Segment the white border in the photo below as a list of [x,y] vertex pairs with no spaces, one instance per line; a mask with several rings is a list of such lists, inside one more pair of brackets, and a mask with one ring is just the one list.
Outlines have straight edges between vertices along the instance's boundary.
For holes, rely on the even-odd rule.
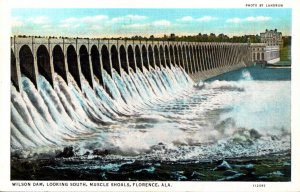
[[[68,0],[62,0],[0,0],[0,44],[0,91],[0,158],[0,191],[60,191],[117,191],[300,191],[300,141],[300,90],[299,85],[300,79],[300,31],[299,27],[300,9],[300,2],[297,0],[239,0],[235,1],[231,0],[211,0],[207,1],[195,0],[185,0],[181,1],[171,0],[166,0],[162,1],[156,0]],[[63,188],[59,187],[55,188],[24,187],[20,188],[12,187],[10,180],[10,86],[10,48],[10,9],[13,8],[104,8],[246,8],[245,3],[279,3],[284,5],[284,8],[292,8],[292,103],[292,182],[167,182],[172,184],[172,188],[128,188],[124,187],[112,188],[97,188],[73,187]],[[252,184],[266,184],[265,188],[255,188]]]

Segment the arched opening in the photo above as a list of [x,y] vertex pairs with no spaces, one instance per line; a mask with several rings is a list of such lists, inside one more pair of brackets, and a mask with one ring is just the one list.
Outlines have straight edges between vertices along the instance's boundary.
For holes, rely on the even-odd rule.
[[67,72],[65,64],[64,54],[62,48],[58,45],[56,45],[53,49],[52,53],[53,57],[53,59],[54,71],[64,79],[66,83],[68,83],[67,78]]
[[160,48],[159,53],[160,51],[160,55],[161,65],[165,68],[166,68],[164,54],[164,50],[161,44]]
[[253,61],[257,60],[255,58],[255,53],[253,53]]
[[153,54],[153,50],[150,44],[148,47],[149,59],[149,63],[154,70],[155,68],[154,59]]
[[38,70],[39,74],[43,75],[51,85],[53,88],[53,81],[50,63],[50,57],[47,49],[44,45],[40,45],[37,50],[37,58]]
[[175,61],[174,65],[177,64],[175,65],[179,66],[179,63],[178,52],[176,44],[174,47],[174,51]]
[[187,58],[186,50],[185,46],[182,46],[183,60],[184,61],[183,68],[185,69],[186,73],[188,73],[188,69]]
[[141,54],[140,49],[138,45],[136,45],[135,50],[136,63],[137,67],[141,70],[142,73],[143,71],[142,62],[141,58]]
[[112,74],[110,62],[109,53],[108,49],[106,45],[103,45],[101,49],[101,55],[103,68],[111,77],[112,75]]
[[171,68],[170,63],[170,59],[169,50],[167,45],[165,45],[165,49],[166,61],[166,65],[170,68]]
[[261,53],[261,60],[264,60],[264,53]]
[[207,64],[209,71],[211,68],[211,52],[209,44],[208,46],[207,44],[206,49],[207,60]]
[[198,67],[199,71],[203,71],[203,66],[202,65],[200,51],[200,47],[198,46],[196,46],[196,55],[198,59]]
[[225,65],[227,66],[228,65],[229,57],[229,49],[227,45],[225,47]]
[[118,55],[118,53],[117,49],[115,45],[114,44],[111,48],[111,56],[112,66],[117,72],[121,77],[120,67]]
[[260,58],[260,53],[258,51],[257,55],[257,59],[259,62]]
[[210,49],[211,62],[211,66],[213,70],[215,67],[215,46],[212,46],[211,44]]
[[98,49],[96,45],[93,45],[91,48],[91,59],[93,71],[93,73],[97,78],[99,80],[99,84],[103,86],[103,85],[102,68],[100,62],[100,57]]
[[128,60],[130,68],[133,69],[133,70],[136,74],[136,67],[134,58],[134,54],[133,49],[131,45],[129,45],[128,48]]
[[120,47],[120,60],[122,69],[128,74],[129,73],[127,61],[127,57],[125,48],[122,44]]
[[175,66],[174,57],[174,53],[173,48],[170,44],[169,50],[170,48],[170,60],[172,65]]
[[193,46],[190,46],[190,53],[191,63],[192,73],[195,73],[196,71],[196,65],[194,57],[195,56]]
[[16,58],[14,53],[12,49],[11,50],[11,80],[14,86],[16,87],[17,91],[20,91],[19,85],[18,81],[19,81],[17,73]]
[[191,52],[188,46],[186,46],[186,50],[187,60],[188,65],[187,63],[188,71],[188,73],[192,73],[193,72],[192,69],[192,64],[190,54]]
[[199,62],[198,57],[197,50],[196,46],[193,46],[194,61],[195,71],[195,72],[199,72],[200,71],[199,66]]
[[91,87],[93,88],[93,82],[91,70],[89,60],[89,55],[87,49],[85,45],[82,45],[79,50],[80,60],[81,71]]
[[206,59],[207,63],[207,69],[210,70],[211,69],[210,62],[210,49],[208,44],[207,46],[205,46]]
[[160,68],[160,64],[159,51],[156,45],[154,47],[154,52],[155,62],[156,66]]
[[203,66],[205,71],[208,70],[207,62],[206,51],[206,46],[205,45],[201,47],[201,55],[203,63]]
[[28,45],[23,45],[20,50],[19,52],[20,66],[21,70],[21,74],[25,75],[27,77],[32,81],[36,88],[37,88],[37,82],[35,70],[34,62],[34,58],[32,53],[31,50]]
[[81,84],[79,71],[77,58],[77,54],[73,45],[69,45],[67,49],[67,57],[68,67],[69,71],[75,80],[80,89],[81,89]]
[[183,54],[181,48],[181,46],[178,46],[179,60],[179,65],[183,68],[184,68],[183,59]]
[[219,67],[220,63],[220,47],[218,44],[215,49],[216,53],[216,57],[215,59],[216,63],[215,66],[218,67]]
[[142,52],[143,64],[146,69],[149,70],[148,57],[147,50],[144,44],[142,47]]

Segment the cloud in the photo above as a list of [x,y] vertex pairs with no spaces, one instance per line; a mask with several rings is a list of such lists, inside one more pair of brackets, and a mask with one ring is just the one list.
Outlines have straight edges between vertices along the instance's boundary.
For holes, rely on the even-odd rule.
[[219,19],[216,17],[208,16],[204,16],[202,17],[201,17],[197,19],[196,20],[200,22],[206,22],[214,20],[215,20]]
[[253,22],[267,21],[273,19],[270,17],[262,16],[258,16],[256,17],[248,17],[244,20],[248,21]]
[[271,17],[263,16],[257,16],[255,17],[251,16],[249,17],[244,18],[240,18],[234,17],[236,18],[230,18],[226,20],[226,22],[233,23],[249,22],[257,22],[268,21],[272,19]]
[[154,26],[170,26],[171,24],[171,22],[167,20],[159,20],[152,23]]
[[49,18],[45,16],[41,16],[37,17],[31,17],[25,20],[28,22],[34,24],[45,24],[50,22]]
[[20,27],[24,25],[24,24],[20,17],[12,17],[12,27]]
[[64,28],[72,27],[73,28],[79,27],[81,25],[91,25],[97,23],[103,22],[108,20],[109,17],[105,15],[96,15],[94,16],[89,16],[78,18],[74,17],[70,17],[62,20],[61,19],[59,27]]
[[122,22],[134,21],[132,20],[137,21],[144,20],[148,18],[147,16],[137,15],[125,15],[127,16],[116,17],[111,19],[112,24],[113,23]]
[[146,28],[161,27],[167,27],[171,26],[171,22],[167,20],[157,20],[159,21],[155,21],[150,23],[137,23],[124,25],[123,27],[129,29],[129,28],[134,29],[139,29],[141,30]]
[[124,28],[141,29],[142,28],[148,27],[151,25],[149,24],[140,24],[136,23],[134,24],[124,25]]
[[238,23],[242,22],[242,19],[240,18],[234,17],[236,18],[231,18],[226,20],[226,22],[233,23]]
[[180,21],[187,22],[195,20],[194,19],[194,18],[190,16],[185,16],[176,20]]
[[214,20],[215,20],[219,19],[217,17],[209,16],[205,16],[198,18],[194,18],[190,16],[184,16],[184,17],[177,19],[177,21],[186,22],[190,22],[194,21],[201,22],[206,22]]

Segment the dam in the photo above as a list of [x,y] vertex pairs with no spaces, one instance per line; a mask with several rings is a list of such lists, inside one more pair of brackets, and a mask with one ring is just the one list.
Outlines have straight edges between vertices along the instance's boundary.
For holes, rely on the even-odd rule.
[[25,38],[11,37],[11,79],[17,90],[21,90],[20,81],[21,74],[25,75],[33,82],[37,89],[37,74],[42,74],[49,82],[53,87],[53,75],[55,71],[68,83],[67,73],[70,72],[81,89],[82,78],[85,78],[93,89],[94,83],[93,75],[95,75],[103,86],[102,70],[105,70],[110,76],[113,70],[117,71],[121,77],[123,73],[136,72],[138,68],[141,72],[163,68],[180,67],[196,82],[202,80],[236,69],[249,65],[252,61],[252,47],[246,43],[213,43],[161,41],[114,40],[92,39],[68,38],[41,38],[29,37]]
[[[279,60],[278,46],[271,47],[264,44],[242,43],[118,40],[106,39],[53,38],[21,37],[11,37],[11,46],[11,180],[118,180],[122,181],[137,180],[222,180],[222,172],[214,170],[223,158],[242,160],[277,154],[283,159],[290,155],[285,153],[290,149],[290,68],[263,68],[259,66],[253,66],[253,63],[268,62],[272,63]],[[260,180],[260,175],[250,175],[237,173],[238,180]],[[276,171],[271,165],[265,175],[270,176],[269,171]]]

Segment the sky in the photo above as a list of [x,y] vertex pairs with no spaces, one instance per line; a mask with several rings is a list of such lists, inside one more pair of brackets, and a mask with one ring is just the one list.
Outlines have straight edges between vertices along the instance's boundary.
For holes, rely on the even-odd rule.
[[201,9],[136,9],[130,9],[126,8],[118,9],[78,9],[80,8],[40,9],[13,9],[11,18],[12,30],[12,35],[29,35],[52,36],[85,37],[93,38],[114,37],[129,37],[137,35],[149,37],[151,35],[157,37],[174,33],[179,36],[184,35],[195,35],[199,33],[206,34],[214,33],[217,34],[223,33],[229,36],[251,34],[255,35],[268,29],[276,29],[286,35],[291,35],[291,9],[279,8],[269,8],[265,9],[261,8],[254,8],[248,9],[242,8],[228,9],[213,9],[209,8]]

